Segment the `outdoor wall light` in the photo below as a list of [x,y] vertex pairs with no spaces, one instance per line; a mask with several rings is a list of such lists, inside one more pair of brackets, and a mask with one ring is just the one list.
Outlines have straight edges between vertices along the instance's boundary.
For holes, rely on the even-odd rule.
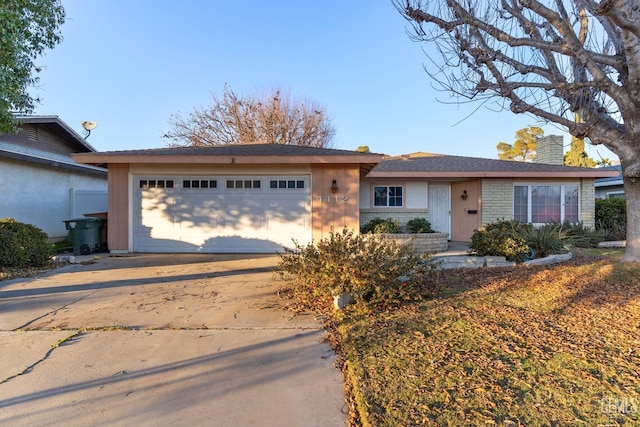
[[464,190],[461,195],[461,199],[464,200],[465,200],[469,197],[468,196],[467,190]]
[[331,189],[332,193],[336,193],[338,190],[337,182],[334,178],[334,180],[332,180]]

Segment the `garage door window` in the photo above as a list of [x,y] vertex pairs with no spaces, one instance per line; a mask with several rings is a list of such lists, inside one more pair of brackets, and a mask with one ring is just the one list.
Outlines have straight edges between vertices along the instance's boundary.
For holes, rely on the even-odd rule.
[[140,180],[139,184],[139,188],[143,189],[154,188],[173,188],[174,184],[174,180]]
[[226,189],[257,189],[261,188],[261,180],[227,180]]
[[183,188],[198,189],[217,188],[217,181],[215,180],[183,180]]
[[304,189],[304,180],[270,180],[270,189]]

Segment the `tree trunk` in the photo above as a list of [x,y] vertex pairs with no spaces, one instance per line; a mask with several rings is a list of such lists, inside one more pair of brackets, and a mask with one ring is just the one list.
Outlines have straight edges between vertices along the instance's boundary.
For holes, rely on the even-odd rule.
[[640,261],[640,180],[627,177],[624,173],[624,165],[623,168],[623,177],[626,202],[627,221],[626,242],[626,247],[624,256],[622,262],[636,262]]

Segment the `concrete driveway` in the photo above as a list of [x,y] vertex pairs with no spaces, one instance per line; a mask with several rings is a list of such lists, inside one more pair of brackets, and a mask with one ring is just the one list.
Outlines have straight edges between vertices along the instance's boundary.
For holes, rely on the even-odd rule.
[[279,284],[273,280],[273,269],[279,260],[274,256],[182,255],[135,255],[119,257],[104,257],[89,265],[71,265],[33,279],[0,282],[0,425],[97,425],[340,426],[346,423],[342,374],[334,367],[335,355],[323,341],[325,334],[320,321],[310,316],[295,316],[281,309],[275,294]]

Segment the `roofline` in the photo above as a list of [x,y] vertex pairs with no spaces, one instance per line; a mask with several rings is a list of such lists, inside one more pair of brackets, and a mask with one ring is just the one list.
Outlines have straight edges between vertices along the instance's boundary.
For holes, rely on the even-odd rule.
[[622,179],[618,180],[615,180],[599,182],[595,182],[595,187],[600,187],[615,186],[624,185],[624,183]]
[[381,154],[378,159],[370,154],[366,155],[359,154],[347,155],[313,155],[309,156],[299,155],[268,155],[264,156],[248,155],[158,155],[151,154],[147,155],[88,153],[76,153],[71,155],[74,160],[79,163],[98,165],[114,163],[125,164],[246,164],[284,163],[295,164],[305,164],[312,163],[316,164],[365,163],[374,163],[383,159]]
[[527,178],[531,177],[540,178],[590,178],[613,177],[618,175],[618,172],[608,171],[598,171],[595,168],[594,171],[515,171],[450,171],[446,172],[438,171],[413,171],[395,172],[373,171],[366,175],[367,178]]
[[77,171],[107,177],[107,170],[103,168],[94,166],[73,163],[55,159],[16,152],[0,148],[0,156],[3,157],[47,166],[57,168]]
[[56,124],[65,132],[79,143],[92,152],[98,151],[58,116],[54,115],[14,115],[15,120],[21,123],[32,124]]

